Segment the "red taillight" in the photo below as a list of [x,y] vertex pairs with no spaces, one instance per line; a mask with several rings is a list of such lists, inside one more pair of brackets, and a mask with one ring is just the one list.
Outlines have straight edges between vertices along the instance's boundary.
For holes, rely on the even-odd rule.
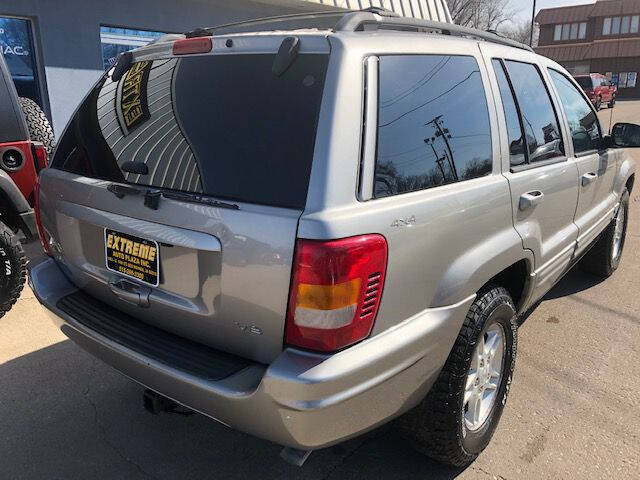
[[210,38],[206,37],[195,37],[175,41],[173,45],[173,55],[181,55],[201,53],[209,53],[212,49],[212,43]]
[[36,181],[34,192],[34,206],[36,225],[41,244],[45,253],[50,256],[54,256],[53,255],[49,242],[50,238],[43,226],[41,217],[40,204],[40,180],[39,177]]
[[48,158],[46,149],[42,143],[34,142],[32,144],[32,152],[33,152],[36,165],[36,169],[38,172],[43,169],[48,167]]
[[367,337],[371,332],[382,294],[387,262],[387,242],[382,235],[371,234],[330,241],[297,240],[286,329],[286,343],[295,346],[328,352],[337,350],[355,343]]

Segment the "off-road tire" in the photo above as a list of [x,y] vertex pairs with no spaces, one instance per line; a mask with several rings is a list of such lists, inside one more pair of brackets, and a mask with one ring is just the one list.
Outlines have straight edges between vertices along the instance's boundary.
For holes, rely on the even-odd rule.
[[[468,465],[482,452],[489,442],[497,426],[504,407],[512,379],[517,347],[517,327],[515,307],[507,290],[500,286],[489,286],[480,291],[466,316],[461,330],[442,370],[427,396],[418,406],[397,420],[395,425],[400,435],[407,439],[418,451],[439,462],[459,467]],[[495,401],[487,419],[475,432],[467,429],[464,420],[464,394],[467,375],[471,364],[471,358],[479,338],[494,322],[499,322],[504,329],[505,343],[502,374]]]
[[618,267],[623,253],[628,221],[629,193],[625,188],[620,200],[619,209],[623,209],[624,213],[624,223],[620,248],[620,252],[615,259],[613,253],[616,218],[618,213],[602,233],[599,238],[586,254],[582,258],[579,263],[580,268],[587,273],[606,278],[612,275]]
[[46,116],[40,107],[31,99],[23,97],[18,97],[27,123],[31,141],[41,142],[44,146],[50,159],[55,145],[55,137],[51,126]]
[[616,101],[616,99],[615,94],[612,98],[612,99],[608,104],[608,108],[612,109],[613,108],[614,108]]
[[20,295],[26,279],[27,269],[27,259],[21,244],[16,236],[7,226],[0,222],[0,318],[9,311],[16,302]]

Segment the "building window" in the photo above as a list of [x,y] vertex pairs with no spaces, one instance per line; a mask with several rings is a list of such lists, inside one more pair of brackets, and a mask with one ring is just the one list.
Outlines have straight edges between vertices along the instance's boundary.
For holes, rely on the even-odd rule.
[[38,80],[37,68],[33,45],[32,26],[28,19],[0,17],[0,49],[4,56],[19,96],[30,98],[43,107]]
[[557,41],[561,40],[562,29],[562,25],[560,23],[559,25],[555,25],[553,41]]
[[576,23],[572,24],[571,23],[570,38],[570,39],[574,40],[578,38],[578,24]]
[[586,26],[587,26],[586,22],[581,22],[579,25],[579,29],[578,38],[581,39],[585,39],[586,35]]
[[613,17],[611,23],[611,34],[615,35],[620,33],[620,24],[621,18],[619,17]]
[[562,24],[555,25],[553,39],[554,41],[583,39],[586,37],[586,22],[580,22],[582,23]]
[[100,26],[100,32],[104,70],[108,70],[113,64],[119,54],[148,44],[155,39],[166,34],[162,32],[105,26]]
[[630,23],[630,17],[628,16],[623,16],[621,22],[620,33],[623,34],[627,34],[629,33]]
[[635,15],[631,17],[630,28],[630,33],[638,33],[639,20],[640,16],[636,15]]
[[602,35],[609,35],[611,32],[611,18],[609,17],[605,18],[604,17],[603,25]]

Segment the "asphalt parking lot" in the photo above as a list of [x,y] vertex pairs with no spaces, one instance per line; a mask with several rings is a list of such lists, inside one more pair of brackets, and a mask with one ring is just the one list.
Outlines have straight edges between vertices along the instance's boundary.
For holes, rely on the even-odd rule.
[[[499,427],[490,446],[480,458],[464,471],[442,467],[416,453],[386,427],[336,447],[313,453],[302,469],[280,461],[278,446],[232,430],[204,416],[152,415],[142,409],[141,387],[86,354],[55,329],[27,287],[16,307],[0,321],[0,478],[5,479],[255,479],[369,479],[512,478],[640,478],[640,372],[640,186],[632,195],[626,245],[620,269],[605,283],[578,271],[570,272],[521,323],[518,358],[510,397]],[[612,120],[640,123],[640,101],[617,103]],[[608,128],[610,110],[600,111],[603,127]],[[31,244],[28,251],[38,262],[38,244]]]

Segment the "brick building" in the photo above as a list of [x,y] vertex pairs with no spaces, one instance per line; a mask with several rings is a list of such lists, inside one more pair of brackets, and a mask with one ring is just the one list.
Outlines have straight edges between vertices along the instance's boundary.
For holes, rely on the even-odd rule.
[[608,76],[619,85],[619,98],[640,98],[640,82],[637,78],[640,67],[640,0],[599,0],[591,4],[546,9],[540,10],[536,17],[540,30],[537,52],[558,62],[574,74],[597,72]]

